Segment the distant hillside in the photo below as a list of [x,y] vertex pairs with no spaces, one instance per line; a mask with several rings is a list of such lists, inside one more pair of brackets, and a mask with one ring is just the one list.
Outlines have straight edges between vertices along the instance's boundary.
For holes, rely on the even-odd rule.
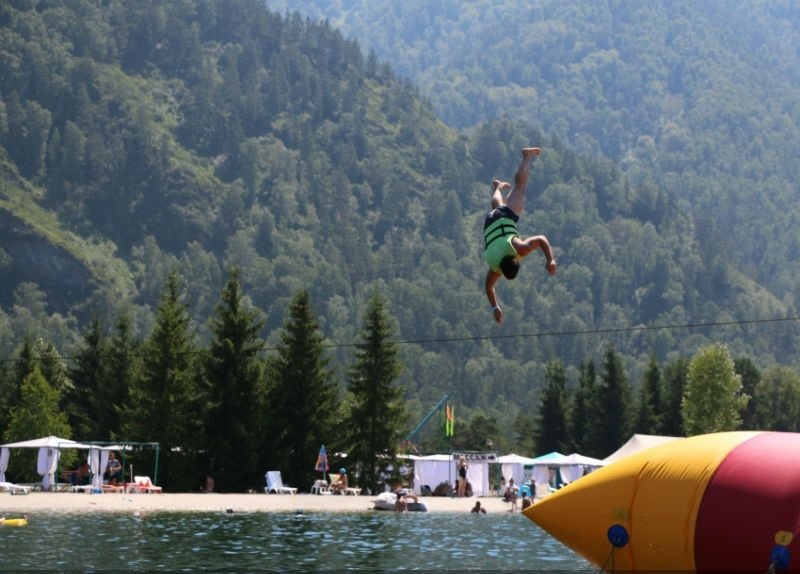
[[[784,293],[776,298],[728,249],[729,229],[673,191],[673,180],[688,176],[626,166],[630,179],[607,158],[577,153],[555,129],[546,132],[529,123],[504,119],[483,123],[464,133],[448,128],[414,86],[330,25],[266,9],[257,0],[105,1],[76,0],[68,3],[16,2],[0,4],[0,159],[0,211],[2,215],[0,355],[11,357],[25,335],[45,337],[67,355],[92,315],[110,325],[123,308],[132,313],[137,337],[147,333],[167,274],[175,267],[183,277],[196,329],[202,340],[228,268],[238,267],[247,296],[265,313],[267,340],[284,321],[288,301],[299,288],[308,289],[338,369],[346,365],[365,301],[377,283],[389,300],[400,338],[411,412],[421,414],[447,390],[456,390],[459,404],[507,416],[536,404],[545,362],[560,357],[572,368],[612,341],[624,356],[635,382],[651,352],[664,361],[687,355],[709,340],[724,339],[735,354],[755,356],[760,363],[797,361],[797,335],[733,325],[728,328],[628,330],[632,327],[747,320],[791,314],[795,302]],[[540,254],[532,255],[518,280],[499,289],[509,320],[500,328],[493,323],[483,292],[480,227],[492,177],[511,178],[522,147],[535,142],[546,150],[534,165],[522,230],[548,234],[561,264],[557,276],[546,278]],[[590,75],[573,87],[576,98],[597,88]],[[50,328],[55,310],[63,329]],[[656,149],[656,163],[666,163],[667,155]],[[629,161],[644,162],[638,150]]]
[[273,9],[291,8],[315,18],[323,18],[392,64],[401,76],[411,78],[450,126],[473,127],[493,118],[508,116],[531,122],[587,154],[612,158],[637,187],[655,185],[674,201],[682,199],[715,238],[717,249],[758,282],[767,286],[793,309],[800,307],[800,260],[795,256],[800,246],[797,178],[800,173],[800,3],[763,0],[743,2],[677,0],[596,2],[491,0],[393,1],[385,0],[268,0]]

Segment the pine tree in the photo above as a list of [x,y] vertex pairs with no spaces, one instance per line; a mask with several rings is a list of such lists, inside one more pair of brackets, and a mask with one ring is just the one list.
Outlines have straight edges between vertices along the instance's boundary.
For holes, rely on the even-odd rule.
[[233,269],[222,293],[210,326],[214,336],[205,364],[205,369],[209,409],[206,422],[206,432],[208,437],[207,458],[208,470],[220,490],[245,491],[263,471],[259,466],[258,439],[260,432],[257,392],[262,370],[258,355],[263,347],[263,342],[258,335],[264,324],[258,313],[247,305],[239,281],[239,272]]
[[362,342],[356,346],[354,362],[349,371],[348,389],[350,398],[350,408],[346,418],[348,460],[355,461],[359,471],[358,483],[376,492],[382,474],[386,473],[389,466],[398,467],[396,459],[397,449],[400,443],[402,427],[406,421],[405,405],[403,401],[404,389],[396,383],[403,367],[397,357],[397,348],[389,342],[392,331],[384,301],[376,289],[367,307],[361,338]]
[[15,384],[12,374],[7,362],[2,362],[0,365],[0,434],[7,428],[8,420],[12,406],[18,402],[18,389]]
[[536,434],[536,445],[540,453],[546,453],[563,450],[568,442],[566,423],[566,375],[563,363],[559,359],[548,363],[546,367],[545,378],[545,386],[539,410],[539,417]]
[[661,431],[661,414],[662,410],[661,397],[661,375],[655,355],[649,358],[648,364],[643,383],[640,388],[639,407],[634,432],[646,434],[659,434]]
[[599,419],[599,425],[596,430],[599,441],[598,448],[600,455],[607,455],[613,452],[629,439],[630,388],[622,364],[622,359],[610,344],[604,356],[602,378],[597,390],[597,402],[596,409]]
[[572,447],[571,451],[589,454],[592,450],[593,420],[594,414],[592,410],[595,392],[595,368],[593,359],[589,359],[581,363],[579,371],[579,386],[573,396],[572,407],[570,412],[571,428],[570,434]]
[[65,410],[69,418],[70,424],[77,436],[83,440],[102,440],[99,428],[99,412],[107,407],[101,403],[99,392],[104,382],[102,373],[105,348],[98,318],[92,318],[87,331],[84,335],[84,346],[77,352],[73,366],[69,370],[69,377],[72,383],[65,393]]
[[202,431],[204,401],[199,392],[196,373],[195,358],[196,351],[187,310],[181,299],[181,287],[179,278],[174,272],[169,275],[158,309],[154,330],[144,344],[144,358],[141,376],[135,382],[130,392],[123,425],[126,436],[133,440],[160,443],[161,452],[159,481],[167,488],[173,490],[189,490],[201,477],[197,462],[200,448],[204,445]]
[[681,405],[688,375],[689,359],[682,358],[666,366],[663,373],[663,394],[662,433],[668,436],[683,436],[683,423]]
[[116,331],[108,346],[106,366],[103,372],[104,381],[98,393],[103,407],[98,414],[101,437],[110,440],[125,438],[122,434],[122,414],[128,399],[129,389],[133,387],[136,381],[141,375],[141,360],[137,352],[140,343],[133,339],[132,333],[131,318],[126,312],[122,312],[117,320]]
[[263,435],[267,438],[262,450],[269,453],[268,464],[281,470],[284,481],[289,484],[307,484],[314,480],[314,464],[321,445],[335,443],[336,437],[334,425],[337,415],[337,392],[332,372],[328,367],[329,359],[323,356],[323,338],[319,330],[319,325],[313,313],[308,292],[303,290],[294,295],[289,307],[289,316],[283,326],[277,356],[271,357],[266,366],[269,386],[267,411],[269,415],[268,426]]

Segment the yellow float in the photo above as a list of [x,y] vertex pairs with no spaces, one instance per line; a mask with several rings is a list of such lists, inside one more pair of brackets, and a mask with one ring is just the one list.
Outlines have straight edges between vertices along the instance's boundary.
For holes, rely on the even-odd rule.
[[557,539],[602,569],[612,571],[766,572],[799,569],[800,563],[800,465],[800,434],[771,432],[724,432],[691,437],[641,451],[582,477],[526,509],[524,514]]

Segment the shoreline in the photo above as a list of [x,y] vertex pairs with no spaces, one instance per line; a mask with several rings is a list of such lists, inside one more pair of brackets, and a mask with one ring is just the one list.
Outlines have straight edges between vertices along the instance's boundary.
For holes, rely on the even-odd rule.
[[[128,494],[106,493],[99,494],[75,493],[32,492],[26,495],[0,494],[0,516],[12,517],[22,514],[46,513],[169,512],[267,512],[318,513],[345,512],[373,512],[373,502],[377,497],[372,495],[346,496],[342,495],[282,494],[264,494],[260,493],[244,494],[198,493]],[[498,496],[461,498],[437,497],[428,496],[420,499],[425,502],[432,513],[458,513],[469,514],[477,499],[488,513],[509,513],[511,505]],[[516,514],[521,506],[518,501]]]

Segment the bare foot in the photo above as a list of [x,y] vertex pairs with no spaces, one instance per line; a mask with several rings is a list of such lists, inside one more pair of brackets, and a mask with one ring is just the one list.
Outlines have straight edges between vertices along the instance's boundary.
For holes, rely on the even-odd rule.
[[511,187],[512,186],[508,183],[498,179],[494,179],[492,183],[493,190],[495,190],[499,187],[501,190],[510,189]]
[[523,157],[530,157],[539,156],[541,152],[541,148],[537,147],[531,147],[527,148],[522,148],[522,153]]

